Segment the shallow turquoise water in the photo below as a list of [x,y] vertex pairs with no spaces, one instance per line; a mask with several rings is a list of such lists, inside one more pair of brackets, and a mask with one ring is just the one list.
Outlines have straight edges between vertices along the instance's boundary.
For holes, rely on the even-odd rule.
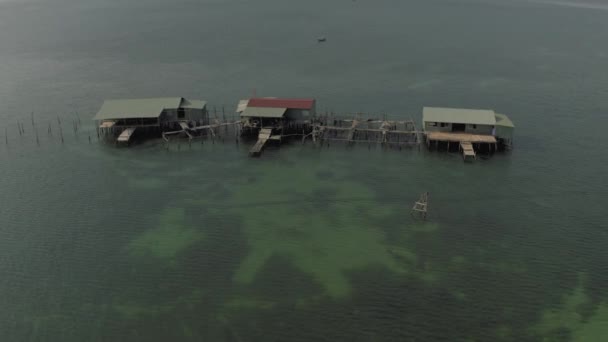
[[[8,145],[0,139],[0,293],[0,335],[3,341],[307,341],[316,340],[339,341],[601,341],[608,325],[606,222],[607,187],[604,178],[607,160],[602,134],[607,122],[608,12],[601,7],[517,1],[485,1],[277,2],[214,1],[66,2],[0,2],[0,136],[7,127]],[[297,143],[266,151],[262,159],[248,159],[246,144],[172,144],[168,151],[154,141],[123,150],[97,143],[90,120],[105,97],[180,96],[208,99],[214,106],[230,108],[254,91],[261,96],[316,96],[323,111],[387,113],[390,117],[419,119],[423,105],[490,108],[508,114],[516,124],[515,151],[464,165],[456,155],[413,150],[391,151],[334,145],[322,150]],[[425,225],[410,218],[409,208],[423,190],[431,192],[430,221]],[[83,125],[76,136],[70,124],[79,117]],[[33,111],[39,138],[37,146],[30,119]],[[17,122],[24,122],[25,136],[18,136]],[[326,44],[315,43],[320,34],[329,38]],[[65,142],[58,138],[60,116]]]

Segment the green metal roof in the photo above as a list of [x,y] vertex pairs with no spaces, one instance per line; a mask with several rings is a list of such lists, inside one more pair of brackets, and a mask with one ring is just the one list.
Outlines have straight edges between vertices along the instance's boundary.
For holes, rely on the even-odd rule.
[[423,107],[423,122],[438,122],[451,123],[468,124],[491,125],[495,125],[496,123],[495,113],[491,110],[469,109],[448,108],[428,107]]
[[287,109],[285,108],[279,108],[257,107],[248,107],[241,113],[241,117],[251,117],[274,118],[279,118],[283,117]]
[[496,126],[506,127],[513,128],[515,127],[512,121],[506,115],[497,113],[495,114],[496,120]]
[[186,108],[203,109],[207,104],[203,101],[190,101],[180,97],[174,97],[170,98],[158,98],[136,99],[106,100],[99,111],[92,120],[109,120],[118,119],[141,118],[155,118],[160,116],[164,109],[169,109]]

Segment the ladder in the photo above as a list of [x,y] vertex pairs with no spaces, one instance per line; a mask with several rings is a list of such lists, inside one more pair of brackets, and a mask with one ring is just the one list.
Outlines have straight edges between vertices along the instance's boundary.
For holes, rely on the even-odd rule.
[[416,201],[412,209],[412,215],[418,214],[423,220],[425,220],[427,215],[428,203],[429,193],[427,192],[423,192],[425,193],[422,193],[418,201]]

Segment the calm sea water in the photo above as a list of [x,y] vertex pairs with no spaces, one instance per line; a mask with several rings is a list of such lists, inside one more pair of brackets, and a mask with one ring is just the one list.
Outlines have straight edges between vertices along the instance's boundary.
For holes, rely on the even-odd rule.
[[[164,1],[0,0],[0,341],[605,341],[608,335],[608,257],[606,128],[608,124],[608,7],[605,1],[391,0],[369,1],[188,0]],[[154,140],[125,150],[97,143],[91,118],[106,98],[181,96],[209,100],[212,107],[233,109],[237,101],[254,93],[259,96],[316,97],[322,110],[365,112],[419,120],[423,105],[486,108],[510,115],[516,125],[515,151],[471,164],[462,164],[459,155],[332,146],[321,150],[295,143],[267,151],[260,160],[247,158],[247,146],[226,142],[164,147]],[[422,191],[430,191],[430,219],[425,223],[410,218],[409,209]],[[74,120],[82,120],[78,135],[71,130]],[[24,123],[25,134],[20,137],[16,123]],[[59,120],[66,142],[59,142]],[[327,36],[327,43],[317,44],[316,37]]]

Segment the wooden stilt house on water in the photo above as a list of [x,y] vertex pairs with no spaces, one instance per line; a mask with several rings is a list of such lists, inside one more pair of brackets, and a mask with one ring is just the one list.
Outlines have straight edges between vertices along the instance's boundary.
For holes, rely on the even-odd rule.
[[240,101],[237,110],[241,118],[242,124],[242,135],[249,136],[257,136],[258,140],[250,151],[250,155],[255,156],[260,155],[267,142],[274,141],[279,143],[285,138],[291,136],[303,136],[311,132],[312,128],[312,121],[316,114],[316,104],[314,99],[292,99],[270,98],[252,98],[252,99]]
[[208,124],[209,120],[205,101],[197,100],[188,100],[182,97],[166,98],[127,99],[119,100],[106,100],[99,111],[93,119],[99,122],[99,134],[114,139],[118,143],[129,143],[136,134],[159,137],[164,131],[180,129],[184,130],[192,126]]
[[496,113],[492,110],[466,109],[446,108],[424,107],[423,112],[423,126],[428,148],[445,148],[449,151],[456,148],[463,152],[464,161],[476,159],[476,155],[479,151],[492,153],[499,150],[512,148],[513,131],[514,125],[506,115]]

